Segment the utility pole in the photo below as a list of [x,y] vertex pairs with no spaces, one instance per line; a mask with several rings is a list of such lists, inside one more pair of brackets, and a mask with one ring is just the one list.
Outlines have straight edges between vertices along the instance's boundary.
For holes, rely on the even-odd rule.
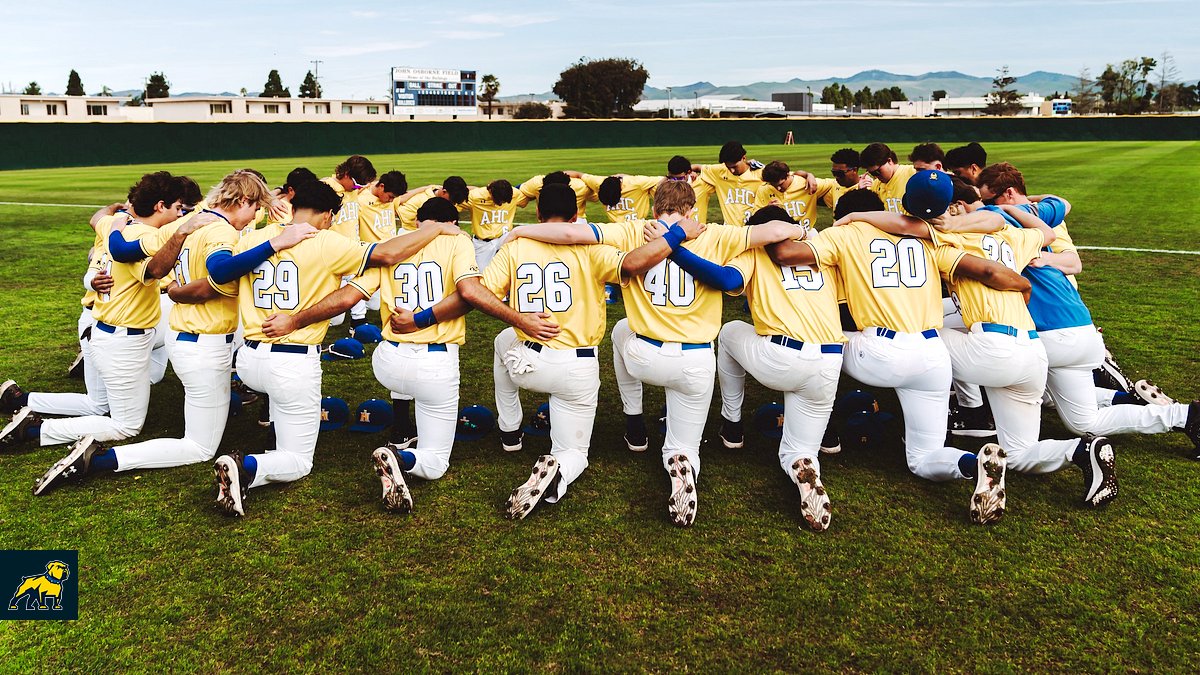
[[324,61],[318,60],[314,60],[310,62],[314,65],[313,71],[313,75],[315,83],[316,81],[318,91],[321,91],[321,96],[319,97],[324,97],[324,92],[320,90],[319,77],[319,64]]
[[671,119],[673,115],[672,106],[672,87],[668,86],[666,90],[668,94],[668,119]]

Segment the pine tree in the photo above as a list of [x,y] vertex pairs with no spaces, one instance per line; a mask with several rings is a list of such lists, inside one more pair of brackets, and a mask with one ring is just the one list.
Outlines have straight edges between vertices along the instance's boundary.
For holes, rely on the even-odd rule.
[[162,98],[168,98],[170,85],[162,72],[156,72],[151,74],[147,81],[145,92],[143,99]]
[[84,88],[79,75],[73,68],[69,73],[68,82],[66,88],[66,95],[71,96],[81,96],[85,95]]
[[312,71],[308,71],[303,82],[299,88],[299,97],[312,99],[321,98],[322,94],[321,88]]
[[1013,116],[1020,112],[1022,108],[1020,101],[1021,94],[1011,88],[1017,79],[1009,75],[1009,67],[1005,65],[998,70],[992,84],[994,91],[988,95],[988,102],[984,109],[985,114],[1003,116]]
[[283,87],[278,70],[272,69],[269,73],[260,96],[264,97],[291,98],[290,89]]
[[26,87],[23,92],[23,94],[28,95],[40,95],[42,94],[40,86],[36,81],[31,81]]

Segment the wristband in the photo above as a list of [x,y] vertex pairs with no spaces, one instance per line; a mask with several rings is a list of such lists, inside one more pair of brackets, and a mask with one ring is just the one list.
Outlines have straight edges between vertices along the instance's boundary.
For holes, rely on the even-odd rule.
[[414,315],[414,323],[418,329],[425,329],[437,323],[432,307],[419,312]]
[[676,251],[686,238],[686,234],[682,228],[677,224],[673,224],[663,236],[664,241],[668,243],[672,251]]

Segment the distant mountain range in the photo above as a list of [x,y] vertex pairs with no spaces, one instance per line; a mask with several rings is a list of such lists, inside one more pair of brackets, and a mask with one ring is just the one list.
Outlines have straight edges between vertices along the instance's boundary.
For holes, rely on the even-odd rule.
[[[785,82],[757,82],[745,85],[719,86],[704,81],[691,84],[672,87],[672,97],[679,98],[710,95],[733,95],[748,99],[770,101],[772,93],[812,91],[817,102],[823,88],[834,83],[843,84],[853,92],[868,87],[873,91],[899,85],[910,100],[930,97],[934,91],[943,90],[951,97],[986,95],[992,88],[992,76],[978,77],[955,71],[937,71],[914,76],[892,73],[880,70],[867,70],[846,78],[830,78],[814,80],[793,79]],[[1048,96],[1056,91],[1062,93],[1078,86],[1078,76],[1041,71],[1036,71],[1028,74],[1017,76],[1015,87],[1021,93],[1033,93]],[[521,102],[527,100],[543,100],[555,98],[552,92],[541,94],[530,94],[500,97],[504,102]],[[643,93],[643,99],[664,99],[668,97],[665,89],[646,87]]]

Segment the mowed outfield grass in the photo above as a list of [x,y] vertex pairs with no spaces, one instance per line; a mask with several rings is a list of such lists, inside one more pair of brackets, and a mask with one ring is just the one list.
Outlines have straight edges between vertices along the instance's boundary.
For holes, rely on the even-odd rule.
[[[831,530],[818,534],[802,529],[795,489],[779,467],[773,445],[750,432],[745,450],[725,451],[715,437],[719,407],[710,413],[697,520],[692,529],[675,529],[666,515],[667,481],[657,450],[662,435],[652,428],[651,453],[631,454],[621,441],[622,419],[607,339],[601,350],[602,389],[589,469],[564,500],[515,523],[502,519],[502,503],[549,441],[528,438],[523,453],[503,453],[496,435],[456,446],[451,469],[440,482],[412,481],[416,513],[400,517],[382,511],[368,455],[385,437],[336,432],[321,435],[314,474],[294,484],[252,491],[245,519],[229,520],[215,511],[210,465],[102,477],[34,499],[29,487],[63,449],[25,447],[0,456],[0,531],[3,548],[80,549],[80,619],[74,623],[36,622],[0,625],[0,662],[5,670],[397,670],[1013,671],[1195,671],[1200,664],[1196,590],[1200,585],[1200,464],[1187,459],[1192,446],[1181,434],[1116,439],[1121,497],[1103,512],[1082,509],[1079,471],[1036,477],[1009,475],[1009,513],[995,527],[971,527],[966,516],[969,483],[932,484],[908,474],[899,441],[821,458],[834,509]],[[1200,144],[1162,143],[1016,143],[988,145],[989,157],[1021,166],[1032,192],[1055,192],[1072,201],[1071,231],[1077,244],[1196,250]],[[0,206],[0,375],[33,390],[80,391],[82,382],[68,379],[88,232],[88,209]],[[1179,399],[1200,398],[1200,256],[1084,251],[1080,286],[1111,348],[1129,372],[1154,379]],[[403,169],[413,186],[457,174],[476,184],[502,176],[514,182],[557,168],[658,174],[673,153],[713,163],[716,147],[393,155],[372,157],[378,170]],[[231,169],[252,165],[277,183],[298,164],[327,176],[339,157],[0,172],[0,201],[100,204],[117,201],[144,170],[169,169],[210,185]],[[500,324],[473,314],[462,358],[462,404],[492,404],[491,341]],[[385,395],[366,361],[325,363],[324,391],[351,403]],[[144,438],[181,434],[181,387],[170,373],[154,390]],[[756,146],[749,154],[827,175],[831,146]],[[221,450],[256,450],[264,440],[252,409],[230,421]],[[779,396],[751,383],[746,412]],[[1067,437],[1057,418],[1047,416],[1043,437]],[[662,391],[647,388],[646,411],[659,410]],[[740,299],[727,301],[726,320],[743,318]],[[894,396],[881,392],[884,407],[898,414]],[[610,306],[610,327],[624,310]]]

